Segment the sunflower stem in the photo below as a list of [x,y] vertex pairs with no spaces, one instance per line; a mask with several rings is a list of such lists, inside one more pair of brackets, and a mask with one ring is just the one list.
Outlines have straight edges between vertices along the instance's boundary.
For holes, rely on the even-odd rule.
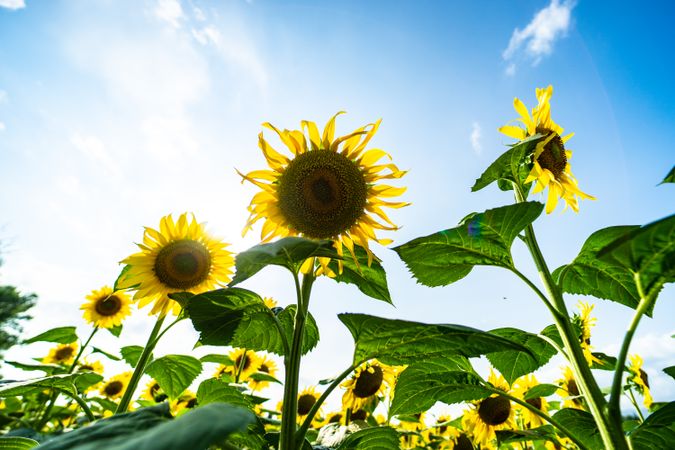
[[151,332],[146,345],[142,352],[128,385],[120,402],[115,412],[115,415],[126,412],[130,403],[132,397],[144,372],[153,351],[158,341],[157,337],[160,333],[161,328],[166,316],[166,311],[162,311],[159,316]]
[[[577,335],[572,324],[561,292],[554,280],[539,247],[532,223],[525,228],[525,243],[532,256],[540,276],[549,295],[554,311],[552,310],[555,323],[567,352],[575,378],[584,397],[601,435],[605,448],[627,450],[628,445],[619,422],[613,421],[607,414],[607,403],[595,379],[585,358]],[[520,185],[513,182],[515,196],[518,204],[527,200]]]
[[629,387],[627,391],[629,399],[634,407],[639,417],[641,423],[644,422],[644,417],[640,408],[635,398],[632,388]]
[[635,272],[634,279],[640,299],[638,306],[625,334],[617,361],[611,389],[609,404],[609,414],[612,421],[616,424],[621,424],[620,398],[624,371],[629,348],[637,328],[642,317],[653,305],[656,298],[655,291],[653,291],[649,294],[645,294],[639,274]]
[[357,366],[353,365],[347,369],[335,378],[313,405],[304,421],[296,434],[296,441],[302,441],[306,433],[309,428],[314,417],[326,399],[339,384],[350,374],[355,370]]
[[75,400],[82,409],[85,414],[91,423],[92,422],[96,420],[96,419],[91,410],[86,403],[81,397],[76,394],[67,391],[63,391],[66,395],[70,396],[73,400]]
[[297,304],[294,327],[293,337],[290,354],[285,359],[285,377],[283,406],[279,445],[279,450],[294,450],[299,447],[296,443],[298,388],[300,365],[302,354],[302,346],[305,330],[306,319],[308,311],[311,290],[315,277],[313,272],[314,264],[312,259],[312,272],[304,274],[301,285],[297,274],[293,273],[296,290]]

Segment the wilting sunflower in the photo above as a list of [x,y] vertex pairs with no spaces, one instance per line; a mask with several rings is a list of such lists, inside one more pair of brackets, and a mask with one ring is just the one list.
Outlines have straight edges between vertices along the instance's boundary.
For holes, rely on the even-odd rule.
[[146,386],[146,389],[143,391],[142,398],[146,400],[157,402],[161,402],[167,399],[167,396],[161,388],[159,384],[156,380],[152,379]]
[[[463,428],[469,432],[473,437],[474,442],[484,447],[489,447],[492,441],[496,439],[496,435],[495,430],[516,429],[515,416],[515,410],[510,401],[507,397],[498,394],[494,394],[489,397],[473,403],[471,408],[465,412],[462,421]],[[505,392],[509,392],[510,387],[504,378],[491,370],[488,380],[494,387]]]
[[573,321],[579,328],[581,332],[580,339],[581,347],[585,358],[589,366],[601,362],[598,358],[592,354],[591,337],[591,328],[595,326],[598,319],[590,315],[595,305],[589,303],[580,301],[577,305],[580,311],[580,314],[575,314]]
[[638,391],[643,397],[643,404],[649,409],[651,408],[653,401],[650,391],[648,376],[646,372],[642,369],[643,361],[639,355],[635,354],[635,355],[630,356],[631,363],[628,369],[630,373],[628,381],[634,385]]
[[78,349],[78,344],[74,342],[67,344],[60,344],[56,347],[51,349],[46,357],[42,358],[42,362],[46,364],[52,364],[69,365],[73,363],[77,353]]
[[[312,408],[315,404],[321,395],[314,386],[309,386],[302,391],[298,394],[297,409],[297,418],[298,422],[302,422],[309,413]],[[314,422],[321,414],[321,407],[315,416]]]
[[245,381],[251,374],[256,372],[259,370],[262,359],[255,351],[239,348],[230,352],[229,357],[233,364],[224,364],[219,367],[214,376],[219,379],[224,374],[229,374],[233,376],[238,373],[238,381]]
[[129,297],[121,291],[114,292],[108,285],[98,290],[93,290],[86,298],[88,301],[79,308],[84,311],[83,318],[95,327],[106,328],[112,328],[121,324],[125,317],[129,316],[131,312],[130,307],[131,301]]
[[[548,403],[545,398],[540,397],[524,399],[526,393],[532,388],[539,384],[534,375],[530,374],[518,378],[514,383],[513,390],[514,395],[522,399],[527,403],[546,414],[548,410]],[[516,404],[515,407],[521,415],[524,424],[529,428],[535,428],[544,425],[545,423],[543,419],[526,408]]]
[[522,122],[525,128],[511,125],[500,127],[499,131],[506,135],[519,140],[538,134],[544,137],[537,143],[533,156],[533,166],[525,182],[538,181],[532,193],[538,193],[548,187],[549,191],[546,206],[546,212],[551,213],[556,207],[558,199],[562,198],[574,211],[578,213],[578,198],[587,199],[595,199],[578,188],[576,179],[571,171],[569,161],[572,156],[572,152],[565,148],[565,143],[572,137],[573,133],[563,136],[563,129],[551,119],[549,102],[553,92],[553,88],[550,84],[547,88],[537,88],[536,93],[538,105],[532,109],[532,116],[522,101],[517,98],[514,99],[514,108],[521,117],[515,120]]
[[[387,216],[382,207],[399,208],[409,204],[405,202],[391,202],[384,199],[402,195],[406,189],[377,183],[385,179],[397,179],[406,174],[391,163],[377,163],[384,157],[392,158],[381,149],[366,150],[367,145],[378,129],[380,121],[362,127],[347,135],[335,138],[335,119],[340,112],[330,119],[320,136],[316,123],[309,121],[301,121],[301,130],[280,130],[266,122],[263,126],[274,131],[291,153],[290,158],[278,152],[259,133],[259,145],[271,170],[257,170],[241,176],[261,189],[252,199],[249,208],[250,216],[244,229],[244,234],[259,220],[264,219],[260,238],[264,243],[274,238],[299,235],[314,239],[332,239],[338,253],[342,255],[344,245],[355,259],[354,244],[358,244],[368,252],[369,264],[374,256],[369,248],[370,240],[387,245],[392,240],[376,238],[375,230],[396,230],[397,226]],[[322,259],[321,264],[325,273],[329,273],[326,260]]]
[[194,216],[183,212],[175,222],[170,214],[160,220],[159,231],[146,226],[142,244],[137,244],[142,251],[128,257],[120,262],[129,266],[118,287],[135,289],[134,300],[139,300],[139,307],[155,302],[150,314],[166,314],[170,309],[177,315],[180,311],[180,305],[168,298],[168,294],[178,292],[200,293],[225,285],[230,281],[234,262],[232,253],[226,250],[227,244],[208,235],[204,229],[204,225],[197,222]]
[[114,376],[102,385],[99,390],[100,394],[112,400],[119,398],[123,395],[127,387],[132,376],[132,372],[126,372]]
[[[268,357],[263,355],[264,356],[259,356],[259,365],[257,371],[259,373],[263,373],[275,377],[278,370],[276,363]],[[248,383],[252,391],[258,391],[263,389],[269,386],[270,382],[263,380],[259,381],[249,378]]]
[[557,392],[564,400],[563,407],[568,408],[584,409],[583,398],[574,377],[574,375],[570,367],[565,367],[563,374],[563,378],[558,381],[560,388]]
[[363,364],[357,368],[351,378],[340,385],[342,387],[346,389],[342,401],[343,409],[351,408],[354,412],[385,393],[387,388],[391,388],[394,384],[395,380],[395,374],[391,368],[374,360]]

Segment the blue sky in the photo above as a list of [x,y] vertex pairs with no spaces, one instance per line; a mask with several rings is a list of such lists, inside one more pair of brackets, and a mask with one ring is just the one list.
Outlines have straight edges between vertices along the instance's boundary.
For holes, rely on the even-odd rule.
[[[468,213],[506,204],[512,200],[494,187],[472,194],[468,188],[510,141],[495,130],[516,116],[511,103],[516,96],[532,107],[535,87],[554,86],[553,119],[575,135],[568,145],[574,152],[572,167],[582,189],[599,200],[582,202],[580,214],[557,211],[535,225],[552,268],[571,261],[590,232],[609,225],[646,223],[673,213],[673,185],[656,186],[673,164],[675,133],[675,91],[671,82],[674,7],[667,1],[645,7],[631,3],[577,1],[455,2],[310,2],[158,0],[132,1],[44,1],[0,0],[0,233],[5,249],[0,282],[38,293],[40,300],[26,334],[76,322],[87,333],[78,309],[87,293],[116,279],[119,260],[133,252],[145,226],[157,227],[161,215],[191,211],[238,252],[258,243],[256,232],[240,237],[253,187],[241,184],[235,172],[264,168],[256,140],[263,121],[295,129],[303,118],[322,124],[339,109],[349,111],[338,119],[338,134],[380,118],[384,120],[372,144],[390,152],[399,167],[411,170],[403,180],[411,206],[390,215],[403,229],[389,235],[398,244],[454,225]],[[310,384],[341,372],[350,359],[351,339],[335,317],[336,312],[359,312],[431,322],[459,323],[485,329],[514,325],[534,332],[551,323],[543,306],[511,275],[494,268],[479,268],[458,284],[432,290],[416,284],[392,251],[381,247],[375,249],[386,267],[395,308],[361,296],[355,288],[322,280],[316,287],[312,308],[322,330],[321,344],[304,362],[301,382]],[[664,289],[653,319],[644,319],[633,348],[643,354],[656,400],[673,400],[675,383],[659,370],[675,363],[673,286]],[[597,300],[593,345],[600,351],[616,352],[631,312],[621,305]],[[268,268],[246,285],[287,305],[292,299],[292,282],[285,273]],[[152,323],[143,311],[131,318],[123,336],[124,345],[143,343]],[[186,323],[164,342],[161,352],[189,353],[196,336]],[[540,375],[550,381],[558,377],[559,366],[552,362]],[[535,275],[523,249],[514,249],[518,263]],[[101,347],[118,344],[101,336]],[[27,358],[18,349],[7,358]],[[36,344],[30,353],[47,351]]]

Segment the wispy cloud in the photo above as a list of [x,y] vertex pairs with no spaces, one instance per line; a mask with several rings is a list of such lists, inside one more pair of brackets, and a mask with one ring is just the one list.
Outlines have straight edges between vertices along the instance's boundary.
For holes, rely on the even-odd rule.
[[481,128],[478,122],[473,122],[472,126],[472,130],[470,138],[471,145],[475,153],[479,155],[482,153],[481,134]]
[[[552,0],[549,5],[536,13],[528,25],[522,30],[518,28],[514,30],[508,45],[502,55],[505,61],[511,61],[519,55],[524,47],[525,57],[531,60],[533,65],[537,65],[542,58],[552,53],[555,42],[566,34],[571,24],[571,13],[576,3],[574,0]],[[515,74],[516,65],[512,61],[506,69],[507,76]]]
[[0,120],[0,132],[2,132],[6,129],[6,125],[2,122]]
[[71,137],[70,141],[82,154],[100,164],[104,167],[104,170],[108,171],[111,175],[116,176],[120,174],[120,168],[113,158],[111,157],[104,144],[97,136],[85,135],[78,133],[74,133]]
[[181,28],[181,22],[184,18],[183,10],[179,0],[159,0],[153,12],[156,18],[166,22],[174,28]]
[[26,6],[24,0],[0,0],[0,7],[15,10],[27,7]]

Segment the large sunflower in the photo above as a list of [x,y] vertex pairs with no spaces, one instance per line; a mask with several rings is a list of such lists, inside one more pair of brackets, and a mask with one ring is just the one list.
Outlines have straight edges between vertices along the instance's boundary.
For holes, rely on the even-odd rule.
[[[531,389],[539,384],[534,375],[530,374],[518,378],[514,383],[513,391],[516,396],[522,399],[527,403],[546,414],[548,410],[548,403],[544,397],[529,398],[525,399],[525,394]],[[545,424],[544,420],[539,415],[535,414],[528,409],[519,405],[515,405],[516,409],[520,412],[523,422],[528,428],[536,428]]]
[[526,106],[518,98],[514,98],[514,108],[521,117],[517,119],[526,127],[507,125],[499,128],[499,131],[506,135],[519,140],[538,134],[544,137],[536,146],[533,156],[533,166],[525,182],[538,181],[532,193],[537,193],[549,188],[546,206],[546,212],[551,213],[555,208],[560,197],[577,213],[579,209],[577,199],[595,199],[578,188],[576,179],[571,171],[569,160],[572,156],[572,152],[565,148],[565,143],[572,137],[573,133],[563,136],[563,129],[551,119],[549,102],[553,92],[553,88],[550,84],[547,88],[537,88],[536,93],[538,104],[532,110],[531,116]]
[[[409,204],[405,202],[391,202],[384,199],[402,195],[407,188],[379,184],[380,180],[401,178],[405,173],[391,163],[377,163],[384,157],[392,158],[381,149],[366,150],[367,145],[379,127],[380,121],[362,127],[349,134],[335,138],[335,119],[341,112],[331,118],[320,136],[316,123],[309,121],[301,121],[301,130],[280,130],[266,122],[263,126],[274,131],[291,153],[290,158],[278,152],[259,133],[259,145],[271,170],[257,170],[241,176],[261,189],[252,199],[249,208],[250,216],[244,229],[244,234],[259,220],[264,220],[260,239],[265,242],[277,237],[299,235],[314,239],[332,239],[338,253],[342,254],[344,245],[355,260],[354,243],[367,250],[369,265],[374,256],[368,247],[371,240],[386,245],[392,240],[376,238],[375,230],[394,230],[398,228],[387,216],[382,207],[399,208]],[[327,260],[321,260],[322,267],[326,270]]]
[[135,289],[134,299],[139,301],[139,308],[154,302],[150,314],[165,314],[171,309],[175,315],[180,312],[180,305],[168,298],[168,294],[178,292],[200,293],[225,285],[230,281],[234,263],[233,254],[226,249],[227,244],[208,235],[204,229],[204,225],[197,222],[193,215],[182,213],[176,222],[170,214],[161,219],[159,231],[146,226],[142,244],[137,244],[142,251],[126,258],[120,262],[130,267],[120,281],[119,287]]
[[[465,412],[462,421],[462,425],[465,430],[469,431],[472,436],[475,443],[489,448],[492,442],[496,439],[496,435],[495,431],[500,430],[516,429],[515,416],[515,410],[507,397],[498,394],[494,394],[489,397],[473,403],[471,408]],[[505,379],[491,370],[488,380],[495,388],[508,392],[509,386]]]
[[646,372],[642,369],[643,361],[639,355],[636,354],[629,357],[631,363],[628,369],[630,374],[628,380],[630,383],[634,384],[639,393],[643,396],[643,404],[649,409],[651,408],[653,401],[650,391],[648,376]]
[[42,358],[42,362],[46,364],[52,364],[69,365],[73,363],[77,353],[78,349],[78,344],[75,342],[71,343],[65,344],[60,344],[54,348],[51,349],[46,357]]
[[130,307],[131,299],[121,291],[114,292],[109,286],[105,286],[98,290],[93,290],[86,298],[88,301],[79,308],[84,311],[83,318],[95,327],[106,328],[112,328],[121,324],[125,317],[129,316],[131,312]]
[[391,388],[395,382],[395,375],[393,371],[390,367],[380,363],[375,360],[363,364],[356,369],[350,379],[340,385],[346,389],[342,401],[343,409],[351,408],[353,412],[363,407],[370,402],[385,394],[387,388]]

